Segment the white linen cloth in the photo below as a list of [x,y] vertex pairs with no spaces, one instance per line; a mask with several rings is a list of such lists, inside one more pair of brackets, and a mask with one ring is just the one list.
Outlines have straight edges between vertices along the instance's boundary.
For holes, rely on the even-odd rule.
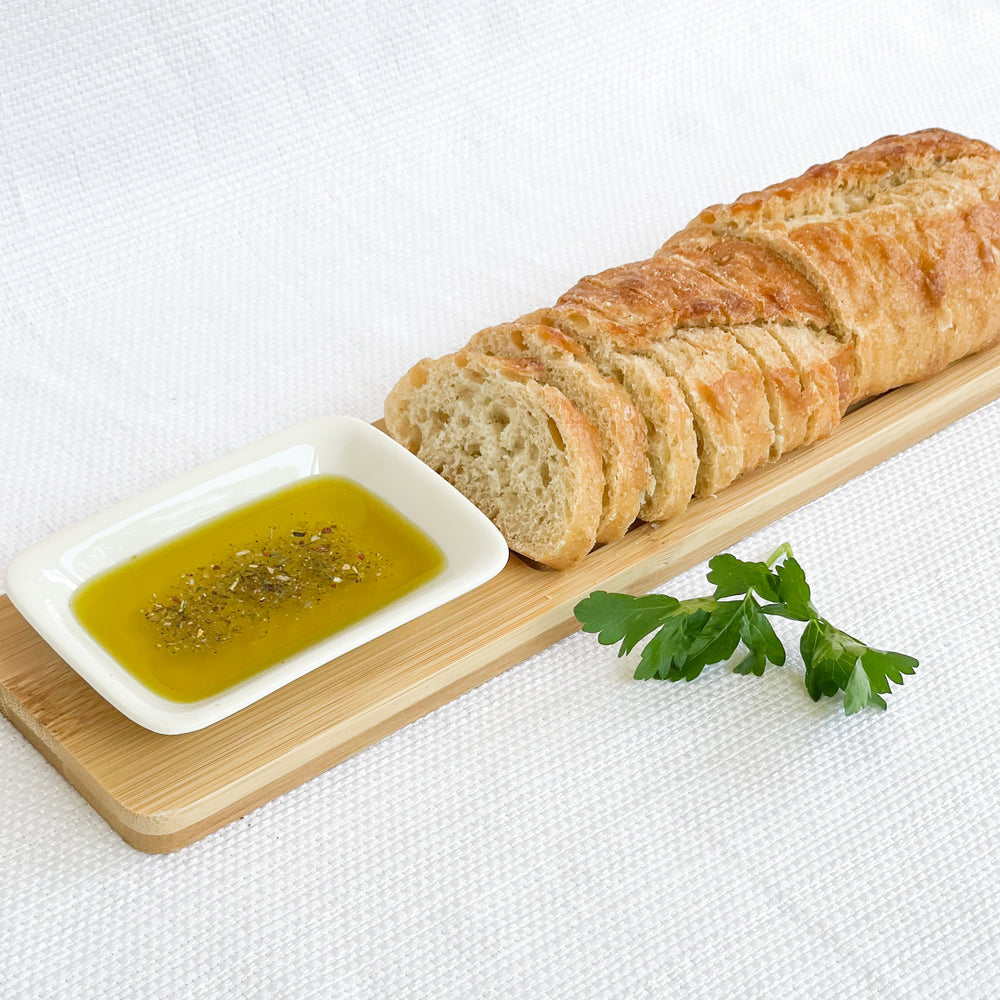
[[[647,255],[702,207],[788,176],[889,133],[937,125],[1000,144],[996,63],[1000,13],[990,2],[685,3],[420,4],[210,0],[6,1],[0,16],[0,564],[52,530],[302,418],[336,412],[375,420],[388,387],[420,356],[448,353],[479,328],[551,302],[583,274]],[[917,654],[922,666],[890,699],[889,711],[844,718],[839,700],[813,704],[802,688],[798,658],[756,680],[715,668],[691,686],[631,682],[637,655],[624,659],[577,634],[179,854],[151,857],[128,848],[8,723],[0,718],[0,991],[3,1000],[158,998],[707,998],[987,998],[1000,988],[1000,656],[996,613],[1000,584],[1000,405],[993,404],[739,544],[737,554],[758,559],[789,539],[830,619],[875,644]],[[661,588],[688,597],[704,586],[704,565]]]

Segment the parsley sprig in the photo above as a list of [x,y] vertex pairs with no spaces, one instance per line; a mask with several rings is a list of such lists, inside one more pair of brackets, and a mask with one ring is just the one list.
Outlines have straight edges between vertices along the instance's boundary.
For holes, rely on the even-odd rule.
[[573,609],[585,632],[597,633],[598,642],[608,645],[620,644],[619,655],[627,655],[650,634],[634,674],[635,679],[694,680],[707,666],[732,659],[739,648],[742,654],[732,667],[736,673],[762,675],[768,663],[780,666],[785,663],[786,651],[768,618],[778,617],[805,623],[798,648],[805,667],[805,687],[814,701],[843,692],[847,716],[869,706],[884,710],[891,683],[902,684],[904,675],[913,673],[919,661],[905,654],[873,648],[835,626],[817,612],[805,574],[785,542],[764,562],[743,561],[728,552],[710,559],[707,581],[715,586],[712,595],[685,600],[654,594],[639,597],[597,590]]

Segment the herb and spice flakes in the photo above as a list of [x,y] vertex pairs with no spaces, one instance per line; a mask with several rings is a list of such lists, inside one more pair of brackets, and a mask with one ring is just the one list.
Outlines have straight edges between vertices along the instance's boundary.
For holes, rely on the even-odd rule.
[[250,627],[257,630],[278,610],[294,615],[329,600],[334,594],[370,578],[380,578],[386,570],[385,560],[374,550],[358,551],[358,544],[335,524],[300,524],[289,531],[270,526],[266,536],[214,562],[180,574],[177,589],[163,598],[154,593],[152,603],[142,609],[143,616],[157,631],[156,647],[173,652],[217,651],[218,646]]

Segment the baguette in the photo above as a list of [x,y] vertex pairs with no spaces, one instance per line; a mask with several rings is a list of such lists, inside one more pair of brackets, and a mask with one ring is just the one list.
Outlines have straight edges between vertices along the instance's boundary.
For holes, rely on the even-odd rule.
[[[514,550],[550,566],[569,566],[597,540],[613,540],[636,508],[640,520],[663,521],[682,512],[692,496],[712,496],[745,472],[832,433],[850,404],[934,374],[952,362],[1000,341],[1000,152],[986,144],[935,128],[903,136],[889,136],[793,179],[706,209],[648,258],[585,277],[549,307],[475,336],[469,344],[491,355],[469,352],[420,365],[393,390],[386,408],[389,431],[436,466],[498,522]],[[520,440],[534,443],[549,466],[544,475],[484,433],[475,406],[494,414],[500,399],[515,419]],[[565,448],[540,448],[551,426],[557,426]],[[463,383],[473,371],[488,389],[470,396]],[[538,483],[551,476],[559,502],[551,501]],[[646,431],[619,419],[623,411],[638,417]],[[643,474],[629,477],[622,470],[630,463]],[[481,438],[489,447],[469,461]],[[454,409],[458,420],[437,419]]]

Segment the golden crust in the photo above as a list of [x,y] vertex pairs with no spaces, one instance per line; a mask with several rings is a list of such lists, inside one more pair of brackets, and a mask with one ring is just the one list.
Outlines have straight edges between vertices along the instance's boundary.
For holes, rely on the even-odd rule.
[[710,226],[715,233],[742,231],[746,226],[765,226],[849,214],[906,197],[907,191],[899,192],[903,186],[944,177],[950,183],[937,189],[932,205],[942,205],[941,191],[954,192],[967,185],[978,192],[980,200],[993,201],[1000,198],[1000,152],[987,144],[942,129],[932,128],[904,135],[888,135],[829,163],[814,165],[799,176],[738,197],[728,205],[714,205],[701,212],[695,221]]
[[704,245],[721,237],[749,242],[782,258],[814,288],[829,311],[832,331],[855,348],[850,399],[861,399],[934,374],[952,361],[1000,340],[1000,315],[984,305],[1000,293],[1000,153],[983,143],[933,128],[907,136],[889,136],[831,163],[811,168],[799,177],[740,197],[730,204],[710,207],[661,249],[664,254],[686,244]]
[[852,377],[854,368],[852,345],[841,342],[831,335],[782,324],[771,324],[767,331],[784,349],[797,371],[808,408],[806,434],[803,445],[828,436],[838,425],[851,400]]
[[701,360],[693,363],[692,368],[696,370],[705,360],[710,360],[720,373],[720,384],[726,388],[733,407],[731,420],[740,437],[741,464],[737,476],[764,464],[769,460],[774,442],[775,434],[763,371],[754,356],[741,345],[727,327],[709,327],[682,330],[670,343],[681,340],[694,346],[701,354]]
[[659,259],[671,259],[687,262],[737,294],[746,305],[740,314],[729,313],[722,322],[732,325],[777,321],[820,329],[829,326],[830,314],[817,291],[786,261],[765,247],[735,239],[728,239],[709,233],[701,233],[666,245],[656,254]]
[[613,268],[583,279],[560,298],[556,304],[602,309],[614,309],[618,317],[638,326],[652,326],[658,329],[688,325],[712,325],[729,322],[736,315],[743,321],[752,321],[753,304],[738,292],[724,286],[679,257],[655,257]]
[[649,352],[680,385],[695,428],[697,444],[696,496],[712,496],[735,480],[746,469],[744,439],[740,410],[742,385],[710,354],[680,338],[670,338],[655,342]]
[[760,368],[770,411],[773,431],[768,458],[774,459],[806,443],[808,436],[811,398],[806,390],[798,367],[767,325],[746,324],[729,327],[730,333],[742,347],[752,355]]

